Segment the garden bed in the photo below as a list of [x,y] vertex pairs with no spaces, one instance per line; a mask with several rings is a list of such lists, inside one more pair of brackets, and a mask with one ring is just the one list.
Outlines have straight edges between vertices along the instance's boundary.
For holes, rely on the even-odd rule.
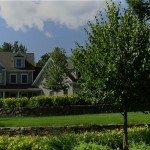
[[[40,150],[48,150],[52,149],[54,150],[58,149],[71,150],[82,150],[86,149],[101,150],[117,150],[121,148],[122,146],[123,132],[122,128],[121,130],[116,129],[114,130],[107,130],[99,132],[95,131],[89,132],[73,133],[75,132],[67,133],[58,133],[52,134],[45,136],[35,136],[31,135],[27,136],[20,136],[22,135],[16,136],[0,136],[0,149],[3,150],[5,149],[10,150]],[[136,149],[142,150],[146,150],[150,149],[150,137],[149,139],[150,132],[150,128],[147,126],[141,126],[143,127],[139,127],[129,128],[128,132],[129,140],[129,146],[130,150],[138,150]]]

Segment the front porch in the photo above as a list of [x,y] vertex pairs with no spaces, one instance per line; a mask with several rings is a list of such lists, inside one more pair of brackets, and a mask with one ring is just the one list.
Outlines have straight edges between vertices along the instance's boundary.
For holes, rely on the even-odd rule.
[[0,98],[13,98],[11,97],[17,98],[22,97],[26,97],[31,98],[29,97],[35,96],[42,95],[42,90],[39,88],[35,87],[31,87],[31,86],[27,88],[26,86],[26,88],[22,86],[20,88],[19,86],[16,88],[17,87],[11,88],[0,89]]

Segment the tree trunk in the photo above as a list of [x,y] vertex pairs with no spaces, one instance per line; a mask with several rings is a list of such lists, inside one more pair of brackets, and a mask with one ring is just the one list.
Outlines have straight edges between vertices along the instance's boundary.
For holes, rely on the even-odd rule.
[[127,127],[128,129],[127,124],[127,118],[128,120],[127,115],[127,109],[125,109],[124,114],[124,133],[123,146],[123,150],[128,150],[128,134]]

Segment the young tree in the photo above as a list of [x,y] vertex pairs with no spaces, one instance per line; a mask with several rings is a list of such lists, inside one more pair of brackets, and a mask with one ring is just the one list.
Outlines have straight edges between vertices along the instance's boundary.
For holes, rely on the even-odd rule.
[[80,74],[79,83],[81,87],[82,93],[86,99],[92,100],[93,103],[107,103],[112,104],[118,107],[124,118],[124,134],[123,149],[126,150],[128,149],[127,122],[127,112],[132,108],[136,106],[141,106],[146,107],[150,102],[150,98],[148,90],[150,85],[150,30],[145,20],[142,20],[133,14],[132,10],[130,9],[125,10],[124,14],[120,14],[120,5],[116,6],[113,2],[110,4],[107,3],[106,17],[105,19],[100,11],[99,18],[95,16],[95,23],[88,22],[89,29],[85,29],[88,37],[88,41],[85,41],[85,46],[80,46],[78,43],[76,48],[73,52],[73,58],[75,67]]
[[150,1],[148,0],[126,0],[129,5],[134,11],[138,16],[140,19],[144,19],[145,15],[147,15],[147,18],[149,21],[150,17]]
[[0,52],[10,52],[15,53],[19,51],[23,52],[24,54],[27,50],[27,48],[23,45],[18,43],[18,41],[14,41],[16,42],[13,44],[5,42],[3,44],[1,48],[0,46]]
[[65,81],[66,78],[69,71],[67,67],[67,58],[65,54],[65,50],[60,48],[56,47],[53,52],[50,53],[50,59],[48,63],[48,66],[45,71],[46,73],[45,79],[46,77],[45,87],[54,91],[59,92],[61,90],[65,90],[68,86],[67,81]]

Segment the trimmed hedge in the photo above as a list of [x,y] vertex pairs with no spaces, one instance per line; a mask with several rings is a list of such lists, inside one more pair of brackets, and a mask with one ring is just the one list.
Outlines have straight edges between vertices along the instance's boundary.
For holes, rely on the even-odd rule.
[[23,107],[42,107],[59,106],[76,105],[89,105],[90,103],[80,98],[76,95],[64,95],[62,96],[40,96],[32,97],[29,99],[25,97],[17,98],[3,98],[5,99],[1,98],[0,101],[0,108],[6,107],[10,108]]

